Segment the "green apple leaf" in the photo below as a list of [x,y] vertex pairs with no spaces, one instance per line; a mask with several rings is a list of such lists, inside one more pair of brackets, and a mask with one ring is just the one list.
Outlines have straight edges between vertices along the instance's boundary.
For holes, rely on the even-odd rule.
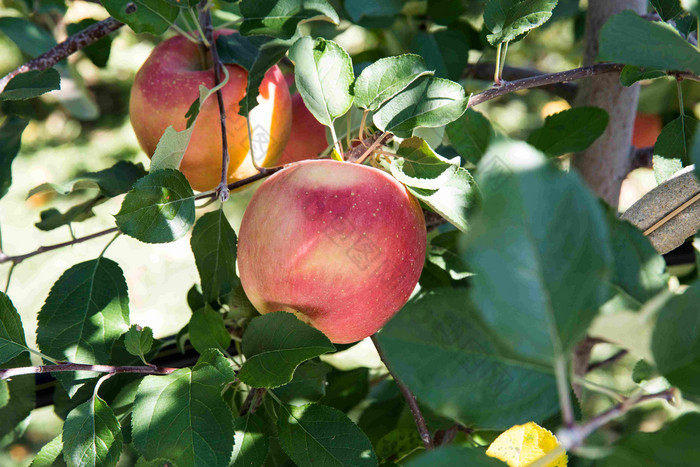
[[[113,36],[107,35],[87,46],[81,49],[81,52],[87,56],[94,65],[100,68],[106,67],[111,51],[111,47],[113,40]],[[92,18],[85,18],[78,22],[69,24],[65,27],[69,35],[73,35],[78,33],[90,26],[98,22],[98,21]]]
[[200,353],[211,348],[226,351],[230,345],[231,341],[231,337],[224,323],[222,315],[207,305],[204,308],[194,311],[188,325],[189,335],[190,340],[194,348]]
[[540,26],[550,19],[553,10],[557,4],[557,0],[489,0],[484,10],[484,24],[491,33],[486,36],[490,44],[494,46],[502,43],[511,41],[517,37],[531,30]]
[[[470,279],[473,300],[488,324],[524,358],[550,366],[555,358],[561,358],[582,338],[601,305],[609,298],[613,259],[607,225],[601,207],[595,197],[574,173],[565,173],[546,162],[544,156],[529,145],[519,142],[503,142],[492,145],[479,165],[477,182],[483,196],[482,214],[471,221],[470,235],[464,245],[464,259],[475,275]],[[575,212],[576,222],[570,222]]]
[[622,85],[628,87],[637,82],[643,80],[652,80],[668,76],[665,71],[656,69],[642,68],[631,65],[625,65],[620,74],[620,81]]
[[390,26],[403,9],[404,3],[402,0],[386,0],[379,2],[371,0],[345,0],[344,5],[345,10],[353,22],[367,28],[380,28]]
[[266,35],[286,39],[295,35],[299,24],[318,20],[327,21],[337,25],[340,21],[336,11],[326,0],[241,0],[240,5],[240,12],[244,19],[239,29],[243,35]]
[[488,146],[495,136],[495,132],[489,120],[480,113],[470,108],[456,120],[448,124],[445,128],[446,133],[455,150],[466,160],[476,165],[486,151]]
[[8,116],[0,127],[0,198],[7,194],[12,182],[12,164],[19,151],[21,144],[21,136],[29,121],[13,116]]
[[308,109],[320,123],[330,127],[335,119],[345,114],[351,108],[353,100],[352,87],[354,80],[354,76],[351,59],[347,52],[335,42],[319,38],[315,40],[307,36],[296,41],[290,50],[289,57],[295,64],[295,82],[297,89]]
[[221,397],[221,392],[224,385],[232,381],[229,371],[222,372],[215,360],[226,360],[220,354],[212,360],[207,355],[202,357],[194,367],[181,369],[164,376],[146,376],[139,385],[132,414],[132,434],[134,447],[148,460],[167,459],[178,465],[229,466],[232,454],[235,434],[231,410]]
[[699,126],[697,120],[689,116],[681,114],[680,116],[664,126],[654,146],[654,155],[653,159],[654,175],[659,184],[684,167],[693,164],[691,153],[693,146],[693,139]]
[[246,359],[238,374],[239,380],[252,387],[278,387],[291,381],[295,370],[300,363],[328,352],[334,351],[335,347],[323,333],[297,319],[293,314],[285,312],[273,312],[253,319],[248,326],[243,336],[242,349]]
[[124,344],[126,349],[129,354],[139,357],[144,363],[147,363],[146,359],[146,355],[151,349],[153,345],[153,330],[149,327],[142,328],[136,325],[132,325],[124,336]]
[[366,110],[376,111],[382,104],[403,90],[420,77],[434,74],[427,69],[421,56],[410,54],[403,55],[383,58],[378,60],[364,69],[357,78],[354,85],[355,105]]
[[366,398],[369,392],[369,368],[361,367],[352,370],[344,371],[333,369],[327,376],[327,384],[324,397],[318,402],[323,405],[335,408],[346,413],[355,407]]
[[643,382],[651,379],[659,375],[655,367],[650,363],[643,359],[640,359],[635,365],[633,369],[632,375],[632,379],[635,383],[639,384]]
[[[559,411],[555,380],[552,366],[535,363],[516,349],[520,343],[532,341],[526,337],[531,329],[542,324],[537,322],[522,328],[517,342],[510,342],[507,335],[502,336],[499,329],[488,325],[472,304],[466,289],[441,289],[427,292],[409,301],[377,336],[391,367],[412,391],[418,399],[439,414],[469,426],[474,425],[484,429],[504,429],[527,420],[541,421]],[[471,387],[471,391],[457,391],[461,387]]]
[[644,68],[652,68],[666,70],[690,71],[696,74],[700,74],[700,51],[681,37],[673,27],[664,23],[647,21],[632,11],[626,10],[612,17],[601,30],[599,41],[599,60],[619,62]]
[[693,467],[697,465],[697,460],[700,456],[700,446],[697,442],[696,434],[700,429],[700,413],[688,413],[681,416],[662,429],[651,433],[636,433],[623,437],[615,444],[613,453],[601,460],[595,462],[603,467],[638,467],[643,465],[656,466]]
[[146,243],[162,243],[174,241],[182,237],[190,230],[195,219],[195,212],[194,195],[188,181],[181,172],[171,169],[165,169],[153,172],[137,181],[123,200],[120,211],[115,215],[117,225],[122,232],[139,240]]
[[652,350],[658,371],[672,384],[684,392],[697,397],[700,393],[700,374],[698,370],[700,366],[700,317],[697,312],[700,301],[700,283],[696,281],[683,294],[673,297],[659,313],[652,339]]
[[262,415],[256,413],[252,414],[250,412],[234,421],[235,438],[233,456],[233,467],[236,467],[264,465],[269,452],[269,436],[266,422]]
[[216,302],[224,296],[233,291],[240,283],[236,270],[237,237],[225,215],[222,208],[204,215],[198,219],[192,231],[191,246],[201,281],[204,300],[208,303]]
[[429,451],[421,455],[411,458],[405,467],[430,467],[460,465],[467,465],[471,467],[506,467],[505,463],[493,458],[489,457],[481,450],[473,449],[457,446],[446,446],[433,450]]
[[68,209],[63,213],[56,209],[52,208],[45,210],[40,213],[40,221],[34,225],[39,229],[45,231],[49,231],[76,222],[82,222],[95,216],[93,208],[105,202],[108,198],[101,195],[97,195]]
[[5,380],[0,380],[0,409],[1,409],[7,405],[9,401],[10,396],[8,382]]
[[344,414],[338,410],[320,405],[311,404],[299,407],[280,405],[280,413],[277,423],[280,442],[284,450],[295,463],[301,467],[334,465],[339,466],[377,466],[377,460],[371,444],[362,431]]
[[543,127],[531,132],[527,142],[547,155],[553,157],[585,150],[603,134],[609,121],[609,116],[605,110],[595,107],[575,107],[546,117]]
[[121,454],[123,439],[119,423],[112,410],[101,398],[96,395],[93,398],[77,407],[70,412],[64,423],[62,438],[63,442],[63,457],[68,465],[115,467]]
[[467,107],[468,100],[463,87],[457,83],[442,78],[424,77],[412,82],[408,87],[385,103],[373,116],[374,123],[380,130],[391,132],[402,138],[410,137],[414,129],[418,127],[441,127],[457,119],[463,114]]
[[327,375],[333,369],[329,364],[313,361],[302,362],[295,371],[293,378],[289,383],[275,389],[274,393],[285,404],[297,406],[318,402],[326,395],[327,385]]
[[680,15],[684,11],[680,3],[680,0],[650,0],[650,2],[659,15],[664,21],[668,21]]
[[24,352],[28,350],[26,343],[22,322],[19,314],[8,296],[0,292],[0,364],[6,363]]
[[12,78],[5,88],[0,94],[0,101],[9,100],[24,100],[33,98],[54,90],[60,89],[60,74],[53,68],[49,68],[45,70],[34,70],[19,74]]
[[56,41],[50,33],[33,22],[26,19],[17,17],[5,16],[0,19],[0,32],[6,35],[9,39],[13,41],[22,52],[32,57],[37,57],[50,49],[56,45]]
[[[112,17],[126,24],[137,33],[149,33],[157,36],[162,34],[174,23],[178,16],[181,8],[171,4],[164,0],[136,0],[133,2],[129,2],[122,0],[103,0],[102,4]],[[136,6],[136,11],[129,13],[126,11],[132,3]]]
[[469,51],[471,47],[469,37],[461,30],[454,28],[446,28],[431,33],[420,32],[415,35],[411,43],[411,49],[423,57],[429,68],[435,70],[435,76],[455,80],[459,80],[468,64]]
[[700,125],[698,125],[696,129],[691,148],[691,160],[694,165],[695,169],[696,178],[700,179]]
[[32,461],[29,467],[65,467],[66,465],[62,455],[63,448],[62,435],[61,433],[52,440],[43,446]]

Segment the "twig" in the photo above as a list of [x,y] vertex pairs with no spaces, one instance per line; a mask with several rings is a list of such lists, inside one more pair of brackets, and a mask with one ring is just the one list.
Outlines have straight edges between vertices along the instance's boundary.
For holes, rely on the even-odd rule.
[[133,373],[144,374],[165,375],[173,372],[179,368],[169,368],[146,366],[125,366],[95,365],[75,363],[62,363],[64,364],[21,367],[4,369],[0,369],[0,380],[8,379],[16,376],[32,374],[61,372],[76,371],[88,371],[100,373],[109,373],[113,374],[120,373]]
[[611,364],[616,362],[628,354],[628,350],[622,349],[610,357],[601,361],[592,363],[587,366],[586,372],[590,372],[600,368]]
[[252,388],[248,394],[241,407],[239,414],[241,417],[249,413],[253,414],[261,404],[266,393],[266,388]]
[[412,414],[425,448],[428,450],[433,449],[434,445],[426,423],[415,397],[410,390],[396,374],[392,371],[385,354],[379,343],[375,334],[372,334],[371,339],[375,347],[380,358],[393,378],[407,403]]
[[[111,17],[94,24],[73,35],[43,54],[33,59],[17,68],[6,75],[0,80],[0,92],[2,92],[11,79],[18,74],[34,70],[44,70],[53,66],[65,58],[79,50],[93,43],[123,26],[123,23]],[[136,5],[132,3],[126,9],[126,13],[132,13],[136,11]]]

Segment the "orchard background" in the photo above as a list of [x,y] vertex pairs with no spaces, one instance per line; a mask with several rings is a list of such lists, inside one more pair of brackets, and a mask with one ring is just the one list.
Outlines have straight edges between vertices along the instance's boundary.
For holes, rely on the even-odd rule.
[[[449,465],[506,465],[484,451],[506,429],[532,421],[558,435],[557,445],[545,431],[527,426],[541,450],[523,447],[516,431],[500,452],[544,454],[530,465],[558,465],[565,450],[570,466],[696,465],[698,459],[700,362],[697,183],[692,172],[669,181],[673,175],[700,160],[700,52],[697,45],[699,3],[695,0],[442,0],[279,0],[202,2],[169,0],[5,1],[0,13],[0,185],[1,270],[8,276],[0,306],[0,364],[0,409],[1,465],[28,465],[41,448],[34,465]],[[233,40],[216,42],[220,60],[245,66],[257,80],[276,61],[315,114],[325,110],[335,132],[327,131],[324,157],[359,159],[391,173],[422,201],[429,230],[426,262],[414,297],[374,339],[383,351],[384,366],[370,338],[356,345],[331,345],[321,333],[283,313],[258,316],[240,289],[234,272],[217,270],[227,287],[197,266],[211,252],[227,261],[235,259],[231,236],[221,243],[197,235],[195,219],[221,209],[236,232],[259,179],[198,196],[172,194],[173,172],[157,172],[138,144],[129,117],[129,96],[136,73],[157,43],[176,34],[208,35],[208,24],[240,30]],[[128,320],[109,322],[77,341],[44,338],[114,311],[114,303],[91,309],[90,291],[66,307],[59,299],[88,276],[63,272],[104,255],[122,270],[125,286],[95,282],[110,294],[115,286]],[[152,209],[144,222],[124,218],[124,202],[147,209],[170,200],[181,195],[176,215]],[[183,141],[166,134],[156,168],[178,167]],[[615,218],[658,184],[662,184],[626,215],[636,226]],[[288,141],[308,144],[312,136],[293,129]],[[140,182],[165,187],[154,195],[131,185]],[[333,76],[319,74],[319,61],[341,72]],[[105,366],[77,373],[70,363]],[[278,329],[292,330],[285,339],[266,339]],[[270,364],[276,377],[260,378],[260,369]],[[242,114],[256,103],[245,99]]]

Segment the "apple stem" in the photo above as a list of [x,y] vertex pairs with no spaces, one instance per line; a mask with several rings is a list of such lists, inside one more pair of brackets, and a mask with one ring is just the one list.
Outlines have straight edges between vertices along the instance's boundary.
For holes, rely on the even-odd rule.
[[401,379],[392,371],[385,354],[378,341],[376,332],[370,337],[373,343],[381,360],[384,364],[394,380],[407,403],[412,414],[420,436],[426,450],[430,450],[434,448],[433,441],[426,423],[416,399],[414,395]]

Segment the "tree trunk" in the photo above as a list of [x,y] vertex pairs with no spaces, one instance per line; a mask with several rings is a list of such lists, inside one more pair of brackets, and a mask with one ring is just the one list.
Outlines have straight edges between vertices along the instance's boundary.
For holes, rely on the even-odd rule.
[[[595,192],[612,206],[617,207],[622,182],[629,171],[632,133],[639,95],[639,83],[627,88],[621,86],[618,74],[606,74],[582,81],[576,105],[595,106],[606,110],[611,118],[604,134],[586,151],[575,154],[572,163],[587,183]],[[601,29],[610,17],[624,10],[632,10],[641,14],[645,13],[647,4],[646,0],[589,0],[586,28],[586,46],[584,56],[584,65],[593,64],[598,54],[598,37]]]

